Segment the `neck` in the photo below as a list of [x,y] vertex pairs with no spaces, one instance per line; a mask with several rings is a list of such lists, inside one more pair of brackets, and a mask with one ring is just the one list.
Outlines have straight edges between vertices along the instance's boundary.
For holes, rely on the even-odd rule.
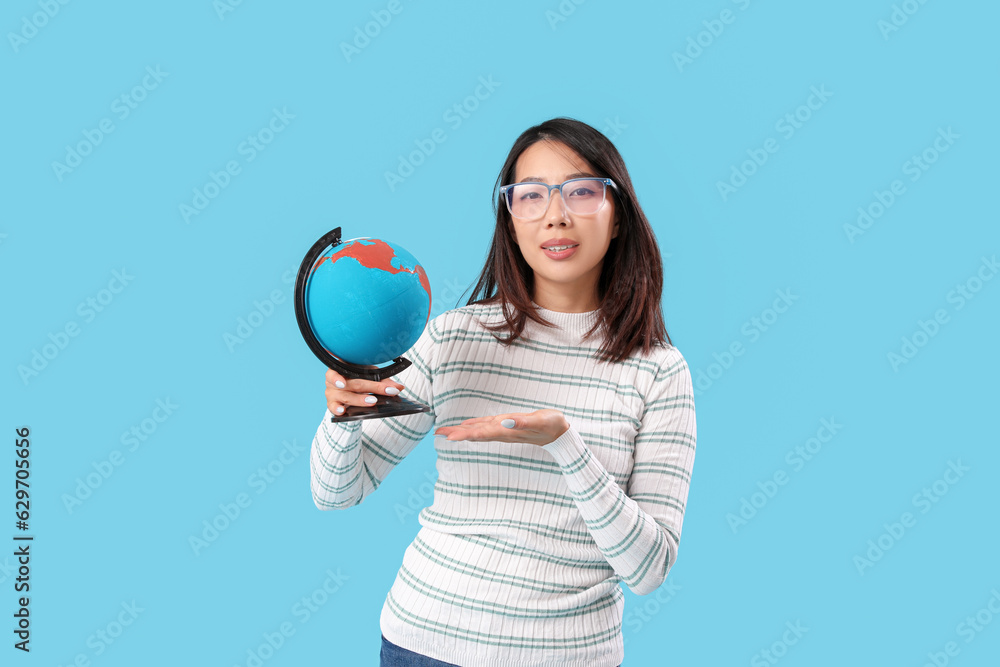
[[596,293],[589,293],[585,291],[581,293],[556,293],[536,287],[532,300],[534,304],[550,311],[564,313],[587,313],[599,309],[599,302]]

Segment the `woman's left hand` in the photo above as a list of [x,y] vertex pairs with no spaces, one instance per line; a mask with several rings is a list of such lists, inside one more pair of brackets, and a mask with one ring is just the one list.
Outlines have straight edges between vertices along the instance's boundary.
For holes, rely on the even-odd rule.
[[519,442],[542,446],[552,442],[568,430],[569,424],[560,410],[544,409],[529,413],[512,413],[468,419],[456,426],[437,428],[434,436],[445,436],[450,441],[486,441]]

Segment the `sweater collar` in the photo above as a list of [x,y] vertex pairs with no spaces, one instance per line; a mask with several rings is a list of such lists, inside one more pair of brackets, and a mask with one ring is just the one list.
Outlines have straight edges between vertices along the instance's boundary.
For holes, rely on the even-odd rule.
[[[567,333],[582,336],[588,332],[596,323],[599,310],[579,313],[571,313],[554,311],[543,308],[532,301],[537,313],[544,319],[554,324]],[[528,324],[545,330],[549,328],[534,323],[529,320]]]

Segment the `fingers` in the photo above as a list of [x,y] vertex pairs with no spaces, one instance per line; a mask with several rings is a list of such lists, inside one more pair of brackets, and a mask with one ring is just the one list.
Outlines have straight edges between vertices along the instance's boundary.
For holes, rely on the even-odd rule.
[[498,425],[507,429],[514,428],[525,428],[525,422],[522,415],[510,414],[503,414],[487,417],[474,418],[462,422],[461,426],[466,427],[470,427],[494,425]]
[[494,420],[496,417],[480,417],[476,418],[471,418],[463,421],[460,425],[463,426],[472,426],[478,424],[488,423]]
[[435,431],[435,437],[443,437],[450,441],[477,441],[483,439],[480,432],[470,428],[464,428],[465,427],[443,427]]
[[435,436],[440,437],[444,437],[450,441],[484,442],[484,441],[517,442],[518,440],[508,438],[507,433],[509,429],[499,427],[495,425],[477,425],[470,427],[459,426],[455,427],[444,427],[435,431]]
[[389,379],[379,382],[361,379],[347,379],[332,369],[328,369],[325,376],[327,406],[331,413],[342,416],[347,406],[370,406],[376,403],[377,399],[373,394],[388,396],[398,395],[405,387],[401,384]]
[[387,395],[395,395],[404,389],[404,385],[389,379],[385,379],[380,382],[362,379],[345,379],[342,375],[331,369],[328,369],[325,376],[326,384],[342,390],[350,391],[356,393],[375,393]]
[[504,421],[514,421],[519,427],[523,427],[524,423],[524,417],[529,416],[523,413],[510,413],[498,415],[472,418],[462,421],[461,426],[470,426],[482,424],[493,423],[504,425]]
[[470,418],[455,426],[441,427],[435,430],[435,437],[445,437],[450,441],[468,441],[472,442],[491,441],[531,444],[545,446],[563,435],[571,426],[559,410],[546,409],[528,413],[511,413],[482,417]]
[[465,440],[470,441],[488,441],[493,440],[504,441],[510,429],[502,426],[501,416],[477,418],[463,422],[457,426],[441,427],[435,430],[435,436],[444,437],[451,441]]

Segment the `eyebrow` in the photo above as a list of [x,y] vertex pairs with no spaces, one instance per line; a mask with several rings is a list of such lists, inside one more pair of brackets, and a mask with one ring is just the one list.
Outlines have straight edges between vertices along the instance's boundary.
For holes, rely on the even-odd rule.
[[[567,176],[564,180],[570,180],[574,178],[583,177],[595,177],[594,174],[588,173],[576,172]],[[543,179],[539,177],[533,176],[529,176],[522,179],[518,182],[533,182],[544,183]]]

